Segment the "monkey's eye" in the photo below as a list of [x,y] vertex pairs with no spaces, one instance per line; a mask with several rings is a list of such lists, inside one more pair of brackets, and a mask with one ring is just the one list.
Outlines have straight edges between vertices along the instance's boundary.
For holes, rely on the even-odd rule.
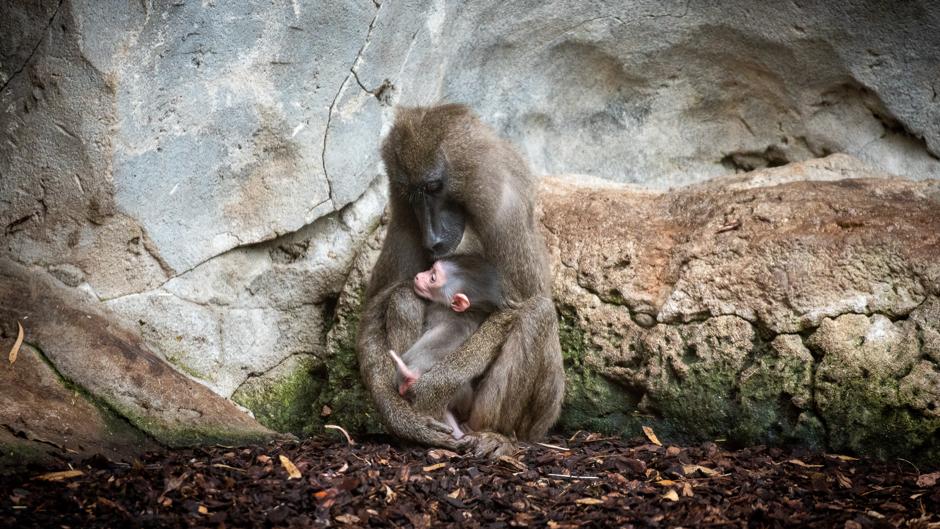
[[430,279],[431,284],[436,282],[436,273],[432,272]]
[[424,188],[426,193],[432,194],[439,192],[443,188],[443,184],[441,180],[435,180],[425,183]]

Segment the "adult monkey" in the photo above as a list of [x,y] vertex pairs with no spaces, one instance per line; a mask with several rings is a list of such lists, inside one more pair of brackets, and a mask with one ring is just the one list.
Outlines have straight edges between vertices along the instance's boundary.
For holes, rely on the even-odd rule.
[[[361,373],[386,429],[401,438],[427,445],[471,449],[479,455],[499,455],[512,450],[512,437],[530,441],[543,436],[558,416],[564,392],[564,376],[555,310],[552,302],[547,251],[534,220],[535,180],[521,156],[463,105],[448,105],[425,108],[401,108],[381,150],[389,181],[389,221],[386,238],[366,292],[356,345]],[[463,345],[421,376],[413,388],[414,400],[411,405],[399,395],[394,382],[396,372],[387,350],[405,351],[420,337],[425,304],[413,291],[413,278],[436,260],[453,254],[459,247],[473,250],[495,266],[503,277],[512,308],[493,313]],[[475,392],[468,425],[474,433],[456,441],[450,434],[450,427],[432,418],[443,416],[448,403],[460,386],[473,380]]]

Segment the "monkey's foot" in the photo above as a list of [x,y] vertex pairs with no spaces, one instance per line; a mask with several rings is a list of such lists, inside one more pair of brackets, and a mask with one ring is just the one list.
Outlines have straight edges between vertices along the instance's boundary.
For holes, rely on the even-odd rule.
[[419,374],[408,367],[397,353],[393,350],[389,350],[388,353],[395,364],[401,381],[398,389],[399,393],[403,398],[406,394],[419,378]]
[[463,439],[472,439],[471,452],[474,456],[494,459],[504,455],[510,455],[514,453],[516,449],[515,443],[509,438],[499,433],[482,431],[465,437]]
[[448,410],[445,414],[445,418],[446,422],[452,429],[452,434],[455,439],[458,440],[462,439],[465,435],[461,429],[455,417],[452,412]]

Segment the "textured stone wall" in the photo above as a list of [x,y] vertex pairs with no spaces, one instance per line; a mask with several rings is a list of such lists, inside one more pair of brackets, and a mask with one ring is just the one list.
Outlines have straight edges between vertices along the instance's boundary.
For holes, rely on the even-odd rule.
[[718,175],[849,152],[879,172],[922,179],[940,176],[940,32],[940,11],[930,2],[753,3],[631,2],[364,1],[354,2],[97,2],[85,0],[44,0],[0,4],[0,256],[101,306],[121,328],[139,334],[148,350],[221,396],[248,406],[273,426],[294,430],[311,428],[301,417],[323,412],[288,396],[300,393],[317,403],[340,386],[321,384],[330,370],[327,334],[337,325],[337,300],[379,221],[386,201],[377,148],[395,105],[463,101],[519,146],[539,173],[582,173],[656,190],[708,180]]

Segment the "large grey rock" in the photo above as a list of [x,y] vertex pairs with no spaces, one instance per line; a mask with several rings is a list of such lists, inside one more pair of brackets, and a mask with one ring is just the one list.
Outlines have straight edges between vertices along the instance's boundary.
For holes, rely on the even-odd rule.
[[161,288],[108,300],[106,304],[126,324],[140,327],[143,337],[170,362],[224,396],[229,397],[249,378],[265,373],[293,355],[322,355],[337,293],[342,289],[359,246],[375,227],[385,199],[384,181],[378,181],[356,202],[295,232],[272,241],[234,249],[168,281]]
[[[897,173],[920,179],[940,176],[940,109],[935,101],[940,85],[940,14],[930,2],[916,1],[890,6],[871,0],[838,3],[784,4],[553,0],[541,4],[420,0],[388,2],[104,2],[67,0],[0,3],[0,254],[109,305],[120,325],[133,328],[157,354],[220,395],[265,403],[262,389],[288,386],[297,370],[319,370],[336,350],[326,345],[349,274],[386,205],[377,148],[395,105],[463,100],[521,147],[539,172],[585,173],[655,189],[703,181],[720,174],[841,152],[854,154],[881,173]],[[904,260],[885,256],[877,275],[901,269],[896,280],[857,284],[858,271],[838,260],[819,265],[839,268],[830,285],[805,283],[819,254],[808,248],[773,274],[767,292],[747,298],[737,296],[765,279],[746,269],[738,285],[719,262],[692,261],[669,291],[651,271],[620,271],[608,285],[602,271],[621,266],[617,261],[584,263],[577,280],[597,287],[599,300],[631,299],[629,320],[644,330],[659,324],[699,324],[704,315],[746,319],[762,332],[787,333],[807,329],[848,311],[902,317],[930,290],[910,280]],[[652,215],[648,233],[637,237],[603,222],[598,229],[623,235],[612,249],[663,256],[669,249],[672,221]],[[842,179],[865,171],[831,160],[814,168],[812,178]],[[782,223],[787,212],[769,202],[756,215]],[[860,243],[851,258],[871,261],[883,252]],[[330,391],[346,391],[355,378],[346,373],[329,382]],[[803,180],[807,174],[789,170],[771,179]],[[736,186],[760,186],[759,175]],[[776,302],[788,291],[792,308]]]
[[[675,1],[592,2],[555,0],[538,4],[490,1],[433,4],[424,20],[397,23],[406,36],[415,32],[400,86],[403,101],[423,104],[438,98],[466,101],[520,145],[537,170],[547,173],[584,173],[661,188],[698,181],[736,169],[749,169],[842,152],[850,153],[887,172],[920,178],[940,175],[940,106],[935,104],[940,85],[940,10],[933,2],[888,3],[872,1],[784,3],[738,1],[714,3]],[[408,4],[389,3],[392,12],[408,9]],[[366,85],[373,87],[380,78],[374,75]]]
[[[120,126],[113,155],[116,206],[139,220],[151,235],[167,263],[180,272],[234,247],[292,232],[355,199],[375,175],[374,166],[365,181],[347,183],[338,177],[333,191],[322,161],[324,135],[331,116],[328,110],[366,38],[377,7],[368,2],[349,3],[325,2],[316,4],[270,6],[241,4],[225,7],[212,4],[186,3],[157,7],[137,18],[142,22],[136,41],[119,61],[102,67],[125,81],[117,84],[116,108]],[[376,135],[380,127],[364,122],[355,129],[362,136]],[[111,6],[94,3],[83,7],[93,19]]]

